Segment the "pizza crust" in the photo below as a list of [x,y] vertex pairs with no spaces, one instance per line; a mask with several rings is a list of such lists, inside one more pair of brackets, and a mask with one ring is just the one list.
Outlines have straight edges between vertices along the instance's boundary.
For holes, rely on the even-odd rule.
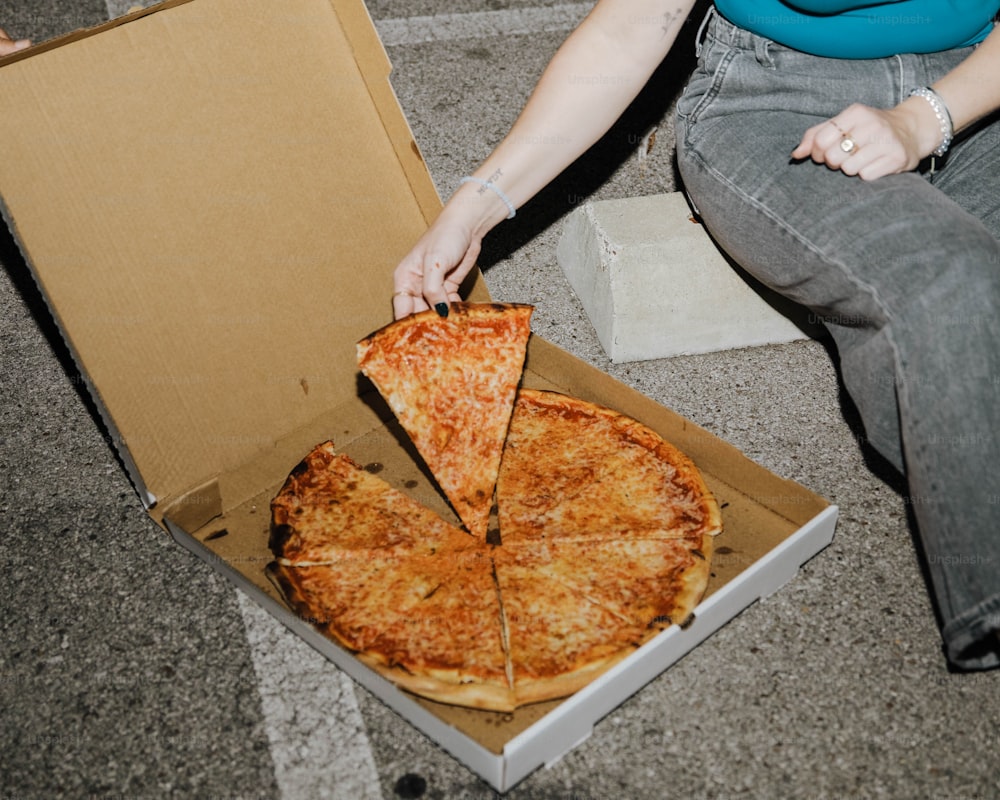
[[462,679],[461,674],[437,672],[424,675],[415,675],[401,668],[389,666],[365,653],[357,653],[357,658],[383,677],[401,688],[419,696],[441,703],[494,712],[514,712],[519,705],[524,705],[507,685],[488,684]]

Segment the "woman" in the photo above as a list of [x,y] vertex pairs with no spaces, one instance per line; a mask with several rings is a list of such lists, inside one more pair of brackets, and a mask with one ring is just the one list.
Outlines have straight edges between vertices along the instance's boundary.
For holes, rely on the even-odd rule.
[[[950,663],[962,669],[982,669],[1000,666],[1000,324],[1000,118],[1000,32],[992,31],[1000,0],[896,0],[878,5],[852,0],[718,0],[699,32],[699,64],[677,106],[677,152],[684,187],[713,236],[737,262],[765,283],[806,306],[826,323],[837,345],[844,381],[862,416],[870,443],[906,475]],[[478,255],[483,235],[523,204],[602,135],[634,98],[672,46],[694,0],[602,0],[556,54],[510,133],[473,175],[463,181],[438,218],[394,272],[396,317],[433,306],[443,315]]]

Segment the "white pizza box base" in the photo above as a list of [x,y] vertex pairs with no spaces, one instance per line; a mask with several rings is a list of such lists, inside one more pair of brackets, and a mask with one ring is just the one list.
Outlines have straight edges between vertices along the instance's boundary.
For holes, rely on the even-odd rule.
[[166,525],[179,543],[210,563],[249,594],[281,622],[499,791],[505,792],[541,766],[550,766],[589,738],[596,723],[756,600],[768,597],[790,580],[803,563],[831,543],[838,513],[837,507],[830,506],[813,518],[786,541],[696,608],[694,621],[686,627],[671,627],[507,742],[500,753],[494,752],[466,733],[431,712],[416,699],[371,670],[299,618],[286,605],[263,593],[240,572],[169,520]]
[[[393,686],[289,610],[263,573],[272,557],[267,548],[268,521],[267,506],[282,480],[235,508],[226,509],[214,481],[179,500],[164,511],[164,521],[177,540],[229,576],[290,628],[498,790],[504,792],[540,766],[553,763],[588,737],[599,720],[757,599],[770,595],[794,577],[800,566],[832,541],[838,509],[795,484],[773,475],[706,431],[543,340],[531,338],[524,381],[527,386],[557,390],[620,409],[646,423],[694,457],[721,507],[725,531],[718,536],[708,592],[688,625],[668,629],[570,698],[527,706],[508,714],[458,708],[418,698]],[[369,404],[349,413],[341,409],[336,421],[319,419],[315,430],[298,432],[292,440],[276,443],[291,465],[332,429],[339,433],[340,448],[359,463],[379,471],[380,476],[456,523],[456,519],[413,455],[404,435],[373,390],[362,393]]]
[[[390,271],[441,208],[439,199],[388,81],[389,63],[361,0],[174,0],[0,60],[0,198],[4,214],[151,517],[501,792],[576,745],[602,716],[756,599],[776,590],[831,539],[837,512],[827,501],[763,469],[714,436],[539,338],[530,343],[526,385],[559,390],[618,409],[650,425],[694,458],[722,505],[726,531],[718,540],[709,593],[686,628],[669,630],[569,699],[537,704],[505,716],[431,703],[398,690],[294,616],[266,579],[268,503],[292,467],[324,438],[450,519],[455,519],[355,363],[355,342],[390,321]],[[467,296],[488,300],[481,276],[475,274]]]

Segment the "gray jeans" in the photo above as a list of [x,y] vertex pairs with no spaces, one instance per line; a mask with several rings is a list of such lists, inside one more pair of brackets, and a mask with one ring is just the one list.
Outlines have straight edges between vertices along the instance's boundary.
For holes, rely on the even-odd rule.
[[949,660],[960,668],[977,669],[1000,666],[1000,241],[1000,119],[959,140],[934,175],[908,173],[865,182],[809,161],[793,163],[789,156],[806,128],[833,116],[855,101],[884,109],[899,103],[912,87],[928,85],[968,55],[969,50],[861,61],[819,58],[794,51],[734,26],[715,14],[706,29],[698,66],[677,108],[678,161],[685,188],[712,235],[735,260],[764,283],[805,306],[825,323],[835,341],[844,383],[859,410],[870,443],[905,474]]

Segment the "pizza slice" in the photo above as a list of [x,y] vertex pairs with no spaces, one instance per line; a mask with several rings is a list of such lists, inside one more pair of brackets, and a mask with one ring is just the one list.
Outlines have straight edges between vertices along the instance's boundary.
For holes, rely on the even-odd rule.
[[505,545],[505,549],[517,559],[518,563],[552,579],[631,624],[655,632],[675,624],[684,624],[706,591],[709,575],[714,537],[707,535],[698,540],[684,539],[622,538],[595,540],[560,539],[523,542]]
[[613,665],[635,651],[651,634],[646,626],[629,621],[538,570],[534,559],[512,549],[498,546],[492,555],[501,599],[504,629],[516,704],[521,705],[563,697],[576,692]]
[[[325,630],[342,615],[366,600],[373,591],[391,578],[399,563],[391,558],[376,558],[371,551],[360,551],[328,563],[296,566],[277,560],[268,565],[267,572],[269,578],[279,589],[299,618]],[[362,639],[350,637],[346,639],[334,637],[350,649],[359,649],[362,645]]]
[[371,380],[387,402],[468,531],[480,540],[485,541],[502,451],[525,358],[532,308],[526,305],[453,303],[446,319],[429,310],[403,318],[371,334],[358,344],[358,361],[361,371]]
[[470,535],[441,519],[432,511],[359,466],[348,457],[335,451],[333,443],[328,441],[314,448],[290,474],[271,504],[272,520],[269,546],[277,559],[286,564],[302,566],[337,562],[349,557],[350,552],[364,559],[375,551],[392,552],[397,556],[424,555],[465,547],[474,541]]
[[396,684],[430,699],[477,708],[512,710],[514,701],[509,682],[498,597],[488,553],[482,548],[469,548],[444,555],[395,557],[375,552],[370,559],[351,558],[337,564],[297,567],[276,563],[270,567],[274,578],[295,612],[355,654],[360,660]]
[[606,407],[557,393],[523,389],[518,394],[508,433],[508,440],[498,478],[498,514],[501,538],[504,544],[536,539],[647,538],[689,538],[699,543],[702,536],[721,532],[721,511],[691,460],[645,425]]

